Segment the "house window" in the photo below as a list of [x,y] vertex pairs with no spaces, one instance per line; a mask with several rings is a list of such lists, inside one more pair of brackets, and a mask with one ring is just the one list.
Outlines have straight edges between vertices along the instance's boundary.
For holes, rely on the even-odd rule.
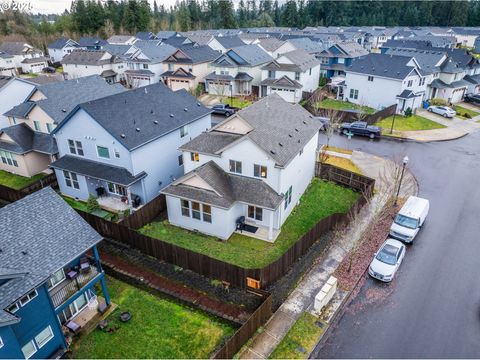
[[61,324],[65,324],[68,320],[74,317],[82,310],[87,306],[88,300],[85,294],[83,294],[79,297],[72,303],[58,314],[58,318],[61,323]]
[[124,186],[109,182],[108,184],[108,188],[109,192],[118,195],[123,196],[127,196],[127,191],[125,187]]
[[349,97],[353,99],[358,99],[358,90],[354,89],[350,89],[350,95]]
[[206,222],[211,223],[212,221],[211,211],[211,207],[210,205],[202,204],[203,221]]
[[116,158],[120,158],[120,153],[118,149],[114,149],[114,154]]
[[34,338],[37,345],[39,349],[43,347],[46,343],[54,337],[54,335],[51,326],[48,326],[43,330]]
[[21,298],[20,299],[20,303],[23,307],[24,306],[29,302],[35,298],[38,294],[36,290],[34,290],[29,293]]
[[34,340],[31,340],[21,348],[23,354],[25,358],[25,359],[29,359],[31,357],[35,354],[37,350],[33,341]]
[[325,64],[323,65],[329,64],[329,58],[327,57],[322,57],[321,60],[321,64]]
[[298,80],[296,81],[300,80],[300,72],[295,72],[295,80]]
[[292,187],[291,185],[285,194],[284,197],[284,209],[286,209],[291,202],[292,194]]
[[407,86],[407,87],[411,87],[413,83],[413,80],[409,80]]
[[76,141],[69,139],[68,140],[68,146],[69,144],[70,153],[82,156],[84,155],[82,144],[80,141]]
[[310,68],[309,71],[309,75],[312,75],[312,68]]
[[274,79],[276,74],[274,70],[269,70],[268,73],[268,78],[270,78]]
[[180,137],[182,138],[186,136],[187,134],[188,136],[188,127],[187,125],[180,127]]
[[12,117],[12,122],[14,125],[17,124],[16,119],[15,117]]
[[64,170],[63,172],[65,180],[66,186],[68,187],[72,187],[76,189],[79,189],[79,184],[77,174],[72,172],[66,171]]
[[36,131],[41,131],[41,129],[40,122],[38,121],[33,121],[34,125],[35,132]]
[[0,349],[3,348],[4,344],[2,339],[0,336]]
[[267,178],[267,167],[265,166],[254,164],[254,177]]
[[192,212],[192,218],[199,220],[201,219],[200,210],[200,203],[196,202],[191,202]]
[[5,310],[13,314],[17,311],[19,310],[19,305],[16,303],[13,304]]
[[182,215],[186,217],[190,217],[190,204],[188,200],[181,200],[181,211]]
[[231,160],[229,161],[230,167],[230,172],[231,172],[239,174],[243,173],[242,172],[242,163],[239,161]]
[[373,76],[368,76],[368,81],[373,82],[374,78]]
[[191,157],[191,161],[198,162],[199,162],[199,154],[197,153],[192,152],[190,153]]
[[178,162],[179,166],[182,166],[183,164],[183,155],[179,155],[178,158]]
[[47,129],[48,133],[51,133],[53,131],[54,127],[54,125],[50,123],[45,124],[47,125]]
[[345,59],[343,58],[338,58],[338,64],[344,64],[345,63]]
[[51,289],[60,283],[65,279],[65,273],[63,269],[63,268],[53,274],[48,281],[48,289]]
[[110,157],[109,153],[109,149],[106,147],[101,146],[97,145],[97,151],[98,157],[103,158],[109,159]]
[[15,157],[15,154],[12,153],[7,151],[0,151],[0,156],[3,163],[8,165],[18,167],[18,163]]
[[193,68],[192,67],[188,67],[188,72],[192,73],[193,72]]
[[168,64],[168,69],[169,71],[173,71],[174,67],[173,64]]
[[148,64],[143,64],[143,69],[148,69]]
[[261,208],[249,205],[248,208],[248,217],[259,221],[262,221],[263,217],[263,209]]

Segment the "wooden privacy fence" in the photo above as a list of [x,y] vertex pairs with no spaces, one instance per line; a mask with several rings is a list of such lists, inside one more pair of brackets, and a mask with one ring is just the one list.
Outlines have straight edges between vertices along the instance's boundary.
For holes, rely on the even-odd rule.
[[272,314],[272,296],[267,292],[262,292],[257,290],[258,294],[264,297],[264,301],[247,320],[225,343],[212,357],[214,359],[232,359],[235,354],[238,353],[243,346],[254,334],[259,327],[264,325],[271,316]]
[[31,194],[45,187],[50,186],[54,188],[58,188],[58,185],[56,177],[54,173],[52,173],[37,181],[27,186],[17,190],[6,186],[0,185],[0,199],[9,202],[13,202],[21,199],[26,196]]
[[316,162],[315,169],[315,176],[327,180],[346,186],[360,192],[365,196],[370,197],[373,193],[375,183],[374,179],[332,165],[319,162]]
[[166,211],[166,200],[165,195],[161,194],[155,198],[142,207],[137,211],[134,212],[127,217],[122,220],[121,223],[123,225],[133,229],[138,229],[151,222],[156,218],[163,212]]

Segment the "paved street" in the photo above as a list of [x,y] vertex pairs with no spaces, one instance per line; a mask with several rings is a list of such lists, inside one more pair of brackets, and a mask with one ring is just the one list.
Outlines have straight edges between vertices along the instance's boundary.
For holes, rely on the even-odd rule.
[[323,358],[465,358],[480,357],[480,282],[478,272],[480,248],[479,228],[480,194],[478,183],[480,176],[480,132],[455,141],[432,143],[401,143],[390,141],[373,141],[361,138],[348,139],[338,136],[331,140],[331,144],[383,156],[394,156],[398,158],[408,155],[411,167],[418,180],[420,189],[419,196],[430,199],[430,212],[424,227],[412,246],[408,248],[406,257],[394,282],[388,286],[366,279],[357,297],[347,307],[324,341],[313,352],[312,357]]

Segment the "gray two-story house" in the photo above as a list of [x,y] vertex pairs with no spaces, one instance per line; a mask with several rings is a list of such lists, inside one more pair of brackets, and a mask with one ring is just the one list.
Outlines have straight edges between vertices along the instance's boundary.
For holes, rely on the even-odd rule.
[[80,104],[67,117],[54,131],[60,158],[50,166],[55,170],[61,192],[65,195],[82,200],[87,200],[90,194],[97,197],[100,205],[108,210],[118,211],[137,207],[148,202],[157,196],[160,190],[183,174],[183,160],[178,148],[211,126],[211,110],[205,107],[186,91],[182,90],[174,92],[162,84],[158,83],[100,99]]

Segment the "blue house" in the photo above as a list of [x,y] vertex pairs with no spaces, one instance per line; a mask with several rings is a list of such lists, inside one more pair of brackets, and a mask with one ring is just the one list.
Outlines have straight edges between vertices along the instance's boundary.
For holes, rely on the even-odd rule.
[[321,61],[321,75],[329,79],[336,76],[345,76],[345,68],[351,65],[353,59],[362,56],[367,55],[368,51],[364,49],[361,45],[356,42],[340,42],[321,52],[318,56]]
[[[0,222],[0,310],[0,358],[49,358],[61,355],[67,347],[73,333],[68,330],[77,331],[84,325],[85,311],[95,312],[98,302],[94,290],[95,284],[100,284],[106,305],[111,304],[96,245],[102,240],[101,236],[94,230],[59,196],[50,188],[45,188],[37,192],[0,209],[0,219],[9,220]],[[92,253],[91,257],[86,256],[87,252]]]
[[183,174],[183,162],[178,148],[207,129],[211,127],[211,110],[201,104],[185,90],[173,91],[158,83],[81,104],[74,109],[54,131],[60,158],[50,165],[55,171],[61,192],[65,195],[85,201],[91,195],[97,197],[98,203],[105,209],[116,212],[139,207],[156,197],[161,189]]

